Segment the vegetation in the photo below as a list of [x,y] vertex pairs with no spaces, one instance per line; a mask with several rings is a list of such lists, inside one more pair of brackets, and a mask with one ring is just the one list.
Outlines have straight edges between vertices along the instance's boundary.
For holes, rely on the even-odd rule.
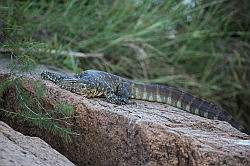
[[[249,58],[250,48],[250,33],[247,28],[249,27],[250,4],[245,0],[234,2],[226,0],[198,0],[191,3],[184,3],[188,1],[174,0],[129,0],[125,1],[103,0],[92,1],[88,0],[79,1],[75,0],[69,1],[30,1],[20,1],[8,0],[1,3],[0,9],[1,13],[1,22],[0,26],[3,30],[1,41],[1,48],[9,50],[23,63],[22,70],[30,69],[37,64],[48,64],[75,72],[88,69],[99,69],[140,81],[172,85],[190,91],[194,94],[220,104],[229,112],[242,122],[246,127],[250,127],[250,104],[249,100],[250,94],[250,62]],[[80,57],[69,54],[62,54],[63,51],[81,52],[90,55],[87,57]]]
[[[39,127],[47,130],[62,137],[66,142],[70,142],[73,134],[77,134],[71,131],[71,129],[67,127],[73,125],[66,121],[66,120],[73,117],[73,107],[64,103],[59,102],[55,106],[53,110],[46,111],[43,106],[42,103],[44,95],[44,90],[42,84],[38,81],[33,81],[32,85],[35,92],[34,94],[29,93],[23,86],[24,81],[22,77],[18,77],[14,78],[10,78],[0,82],[1,83],[0,90],[0,97],[3,96],[4,90],[5,90],[11,87],[15,89],[16,94],[15,95],[16,100],[11,102],[13,105],[9,107],[14,107],[20,111],[13,112],[3,108],[0,108],[0,110],[3,116],[12,118],[13,120],[24,121],[29,122]],[[65,125],[66,127],[61,127]]]

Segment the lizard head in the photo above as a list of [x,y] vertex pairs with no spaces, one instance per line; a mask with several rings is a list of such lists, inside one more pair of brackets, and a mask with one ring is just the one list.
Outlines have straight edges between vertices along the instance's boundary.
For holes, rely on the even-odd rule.
[[71,92],[79,94],[85,96],[89,96],[94,93],[93,92],[95,88],[94,83],[89,80],[80,79],[76,78],[65,78],[61,80],[60,81],[58,84],[61,88],[71,91]]
[[85,96],[91,96],[95,94],[96,90],[96,89],[92,80],[88,78],[84,79],[85,78],[80,78],[69,76],[63,76],[59,74],[46,71],[45,71],[41,73],[41,77],[42,79],[51,81],[58,85],[60,88],[65,89],[74,93],[76,93]]
[[51,81],[55,83],[59,82],[62,78],[62,76],[58,74],[46,71],[44,71],[41,73],[41,77],[42,79]]

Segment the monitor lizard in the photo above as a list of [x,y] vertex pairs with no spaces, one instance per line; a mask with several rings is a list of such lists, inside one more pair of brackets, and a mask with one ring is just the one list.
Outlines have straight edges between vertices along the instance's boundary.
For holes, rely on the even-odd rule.
[[63,89],[65,89],[74,93],[82,95],[89,98],[96,97],[105,97],[108,102],[119,105],[128,104],[130,99],[136,99],[157,102],[161,103],[165,103],[174,107],[179,108],[187,112],[204,117],[210,119],[225,121],[229,122],[232,126],[242,131],[244,130],[240,123],[233,118],[230,114],[225,111],[218,105],[203,99],[194,96],[186,92],[170,86],[155,84],[138,83],[134,81],[112,74],[103,71],[93,70],[86,70],[77,75],[71,76],[65,76],[60,74],[44,71],[40,74],[42,79],[51,81],[56,84]]

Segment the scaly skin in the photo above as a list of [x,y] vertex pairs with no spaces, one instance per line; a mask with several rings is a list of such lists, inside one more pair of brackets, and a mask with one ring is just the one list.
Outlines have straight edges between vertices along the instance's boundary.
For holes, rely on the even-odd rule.
[[188,93],[169,86],[165,86],[156,84],[150,84],[136,83],[128,79],[105,72],[101,71],[93,70],[86,70],[79,74],[74,76],[64,76],[46,71],[41,73],[41,77],[46,80],[49,80],[60,86],[62,88],[70,91],[74,93],[82,95],[89,98],[96,97],[105,97],[108,102],[120,105],[129,103],[129,98],[157,102],[161,103],[165,103],[190,113],[211,119],[216,119],[229,122],[231,125],[240,130],[244,130],[239,123],[233,119],[231,115],[221,109],[219,106],[205,100],[196,97]]

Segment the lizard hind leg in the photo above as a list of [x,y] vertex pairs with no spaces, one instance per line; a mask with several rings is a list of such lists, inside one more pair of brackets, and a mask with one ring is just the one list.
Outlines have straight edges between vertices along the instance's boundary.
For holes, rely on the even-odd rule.
[[124,104],[129,104],[129,95],[130,97],[129,84],[127,83],[123,82],[120,84],[119,85],[117,89],[117,92],[116,93],[120,101]]
[[116,91],[112,90],[112,88],[110,87],[107,88],[106,93],[105,95],[108,102],[119,105],[123,105],[128,103],[129,93],[128,88],[126,84],[122,84],[118,85],[118,86]]

